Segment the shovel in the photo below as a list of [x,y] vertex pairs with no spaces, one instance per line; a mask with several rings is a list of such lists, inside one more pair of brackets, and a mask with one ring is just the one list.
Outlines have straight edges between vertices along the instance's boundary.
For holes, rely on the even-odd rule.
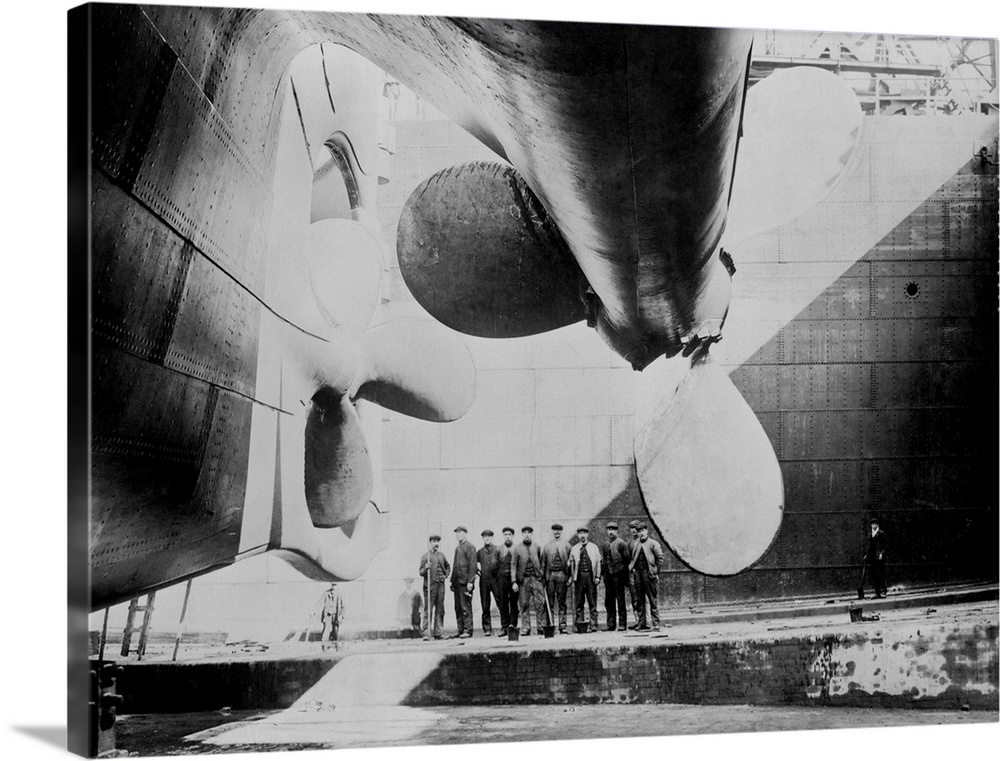
[[864,582],[865,575],[867,564],[867,557],[865,557],[862,564],[861,575],[857,592],[857,596],[859,600],[865,599]]
[[547,591],[543,587],[549,624],[543,627],[543,633],[545,638],[554,638],[556,626],[553,622],[552,613],[548,598]]

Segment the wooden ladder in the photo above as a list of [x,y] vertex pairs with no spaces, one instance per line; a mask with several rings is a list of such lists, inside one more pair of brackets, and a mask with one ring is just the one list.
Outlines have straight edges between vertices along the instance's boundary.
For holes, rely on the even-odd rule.
[[139,598],[133,598],[130,602],[122,640],[121,657],[129,656],[132,635],[136,629],[135,624],[136,613],[142,613],[142,620],[139,630],[139,639],[136,653],[140,661],[146,651],[149,629],[154,609],[155,592],[151,592],[146,597],[146,602],[143,606],[139,604]]

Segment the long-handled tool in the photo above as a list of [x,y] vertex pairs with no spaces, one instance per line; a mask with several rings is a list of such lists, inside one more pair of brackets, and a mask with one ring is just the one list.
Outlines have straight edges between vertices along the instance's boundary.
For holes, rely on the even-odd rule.
[[857,592],[858,599],[865,599],[864,582],[867,565],[867,556],[864,556],[862,563],[861,576],[858,587]]
[[425,606],[426,628],[426,639],[430,641],[431,635],[431,618],[433,601],[432,600],[430,591],[431,585],[431,579],[430,554],[428,554],[428,560],[426,572],[427,594],[425,598],[426,602]]
[[543,584],[543,590],[546,606],[548,625],[543,627],[543,634],[545,638],[550,638],[554,637],[555,631],[555,624],[553,620],[552,611],[550,605],[546,586]]

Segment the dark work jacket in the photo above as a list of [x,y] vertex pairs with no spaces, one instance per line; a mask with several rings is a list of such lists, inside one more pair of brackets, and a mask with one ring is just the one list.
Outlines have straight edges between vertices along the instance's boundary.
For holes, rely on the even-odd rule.
[[632,552],[632,556],[629,568],[630,571],[634,569],[640,553],[644,553],[647,563],[648,571],[651,575],[655,575],[659,572],[664,556],[661,548],[658,542],[649,537],[645,542],[637,541],[634,546]]
[[529,558],[535,569],[535,577],[541,580],[541,568],[542,562],[541,553],[538,545],[534,544],[526,545],[522,542],[515,545],[512,551],[511,573],[512,581],[519,584],[524,581],[525,569]]
[[594,543],[588,541],[586,544],[578,543],[573,546],[570,556],[570,572],[573,582],[576,583],[581,570],[581,566],[584,565],[583,558],[586,553],[587,565],[589,565],[589,575],[596,584],[597,578],[602,573],[602,561],[600,548]]
[[514,544],[509,549],[504,545],[498,546],[498,569],[497,574],[498,580],[511,579],[511,568],[513,556]]
[[[553,539],[545,545],[541,552],[542,562],[542,577],[547,580],[552,573],[560,572],[564,574],[568,577],[570,572],[569,563],[569,557],[572,547],[568,541],[561,539]],[[555,568],[557,556],[561,564],[561,568]]]
[[424,579],[426,584],[428,567],[431,573],[430,581],[433,583],[446,581],[450,572],[450,566],[444,554],[439,551],[432,554],[429,552],[424,554],[420,560],[419,575]]
[[464,586],[474,581],[477,575],[477,560],[476,551],[472,543],[467,540],[460,543],[455,550],[451,580],[453,588],[458,585]]
[[867,555],[867,560],[869,563],[880,562],[884,562],[887,558],[887,541],[885,532],[881,530],[873,537],[869,535],[869,539]]
[[482,586],[494,586],[497,582],[499,574],[499,561],[500,549],[495,545],[484,546],[476,552]]
[[616,575],[627,571],[631,560],[631,553],[627,544],[619,536],[605,545],[602,549],[603,561],[602,566],[605,576]]

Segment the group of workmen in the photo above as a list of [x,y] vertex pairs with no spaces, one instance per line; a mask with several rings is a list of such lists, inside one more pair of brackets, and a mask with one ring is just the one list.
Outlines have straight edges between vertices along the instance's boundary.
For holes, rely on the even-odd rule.
[[[633,629],[644,631],[659,630],[658,593],[658,574],[665,556],[658,542],[650,536],[647,524],[633,520],[629,525],[631,536],[628,541],[619,537],[617,522],[606,524],[607,540],[599,546],[590,540],[588,527],[578,528],[575,545],[562,538],[563,525],[552,525],[552,539],[542,547],[533,541],[533,527],[523,526],[521,542],[514,543],[515,529],[503,527],[503,544],[494,544],[494,531],[487,529],[482,532],[483,546],[477,550],[468,539],[465,525],[454,528],[457,544],[451,565],[440,549],[440,535],[430,535],[428,552],[420,559],[419,573],[423,581],[424,611],[422,626],[424,639],[442,639],[446,582],[453,591],[459,639],[474,636],[472,601],[478,577],[484,636],[492,636],[492,601],[499,609],[501,638],[521,626],[520,635],[531,634],[531,611],[535,614],[535,634],[541,634],[544,627],[554,627],[557,615],[559,633],[567,633],[567,596],[572,584],[577,630],[598,631],[597,593],[600,582],[605,586],[606,631]],[[625,592],[629,593],[635,623],[629,628]],[[584,606],[588,606],[588,618],[584,614]]]

